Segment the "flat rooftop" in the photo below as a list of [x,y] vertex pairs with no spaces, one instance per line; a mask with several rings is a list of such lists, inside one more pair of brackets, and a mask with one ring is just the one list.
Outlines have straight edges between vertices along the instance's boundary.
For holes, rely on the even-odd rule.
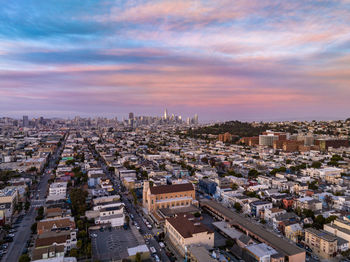
[[231,223],[236,224],[246,229],[265,241],[265,242],[270,244],[273,248],[285,255],[290,256],[305,252],[303,249],[299,248],[295,245],[291,244],[287,241],[280,237],[268,231],[258,224],[256,224],[239,214],[235,213],[229,209],[212,200],[204,199],[200,201],[200,205],[207,205],[222,214],[226,217],[229,218]]

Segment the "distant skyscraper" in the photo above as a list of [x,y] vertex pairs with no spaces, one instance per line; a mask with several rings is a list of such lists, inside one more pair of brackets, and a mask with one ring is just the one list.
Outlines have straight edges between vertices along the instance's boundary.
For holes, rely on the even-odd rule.
[[198,118],[198,114],[195,114],[194,119],[194,124],[198,124],[199,122]]
[[28,116],[23,116],[23,125],[24,127],[28,127],[29,125],[29,121]]
[[129,114],[129,119],[134,119],[134,114],[135,113],[131,112]]
[[164,119],[166,120],[168,117],[168,113],[167,109],[165,109],[164,114]]

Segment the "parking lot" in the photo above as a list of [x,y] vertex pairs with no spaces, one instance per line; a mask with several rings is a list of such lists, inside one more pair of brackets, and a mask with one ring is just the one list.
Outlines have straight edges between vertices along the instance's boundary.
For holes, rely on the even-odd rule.
[[131,229],[124,230],[123,228],[119,229],[112,228],[110,229],[106,229],[101,232],[100,230],[93,231],[92,234],[96,234],[96,236],[92,238],[92,244],[94,260],[105,261],[109,261],[113,258],[115,260],[119,260],[128,256],[127,253],[127,248],[134,247],[138,245],[144,244],[137,239],[134,235]]

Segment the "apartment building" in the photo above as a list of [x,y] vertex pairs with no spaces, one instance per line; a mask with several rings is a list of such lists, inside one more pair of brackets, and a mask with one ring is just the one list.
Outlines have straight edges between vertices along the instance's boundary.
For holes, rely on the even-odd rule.
[[37,229],[38,235],[42,234],[46,232],[57,231],[67,230],[71,230],[75,229],[75,225],[74,218],[72,217],[63,217],[65,218],[60,218],[46,219],[42,220],[37,223]]
[[305,242],[312,250],[323,258],[328,259],[335,256],[337,252],[337,237],[328,233],[328,232],[322,230],[318,230],[313,228],[309,228],[305,229]]
[[306,197],[302,198],[299,198],[294,200],[293,204],[294,208],[307,209],[309,209],[313,211],[317,211],[322,210],[322,202],[310,197]]
[[282,214],[285,214],[287,211],[283,209],[276,208],[272,208],[270,209],[265,209],[264,215],[264,219],[267,221],[269,221],[273,219],[275,217]]
[[167,237],[171,242],[178,250],[183,256],[186,252],[187,247],[200,244],[206,247],[210,248],[214,248],[214,232],[201,223],[199,221],[195,220],[193,216],[184,214],[174,217],[166,219],[165,226],[165,232]]
[[324,230],[334,235],[343,239],[344,239],[350,243],[350,222],[342,219],[337,219],[331,223],[327,224],[324,225]]
[[11,223],[12,219],[12,215],[14,211],[14,207],[18,200],[18,192],[16,188],[14,187],[7,187],[1,190],[0,191],[0,210],[3,211],[5,218],[5,223],[7,224]]
[[265,210],[267,209],[271,209],[273,205],[272,204],[271,202],[266,201],[262,201],[258,200],[260,201],[255,201],[250,203],[251,211],[252,215],[258,217],[260,217],[260,212]]
[[124,210],[124,206],[122,205],[117,205],[115,206],[111,206],[102,208],[98,210],[99,214],[95,219],[95,223],[98,224],[109,224],[113,227],[119,227],[123,225],[124,225],[125,220],[125,216],[123,212]]
[[50,184],[49,192],[49,196],[54,196],[61,195],[66,196],[67,188],[67,182],[58,182]]

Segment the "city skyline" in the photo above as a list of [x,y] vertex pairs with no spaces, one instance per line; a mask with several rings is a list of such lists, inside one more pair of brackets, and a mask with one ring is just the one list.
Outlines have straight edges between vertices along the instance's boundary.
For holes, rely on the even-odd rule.
[[350,73],[350,9],[348,1],[255,1],[248,3],[244,1],[221,1],[217,2],[195,1],[104,1],[40,1],[32,4],[25,1],[5,2],[0,10],[0,111],[2,116],[21,118],[23,115],[48,117],[101,116],[122,118],[132,111],[137,115],[160,115],[164,108],[183,116],[192,116],[197,112],[201,122],[233,120],[237,119],[245,121],[345,119],[349,117]]

